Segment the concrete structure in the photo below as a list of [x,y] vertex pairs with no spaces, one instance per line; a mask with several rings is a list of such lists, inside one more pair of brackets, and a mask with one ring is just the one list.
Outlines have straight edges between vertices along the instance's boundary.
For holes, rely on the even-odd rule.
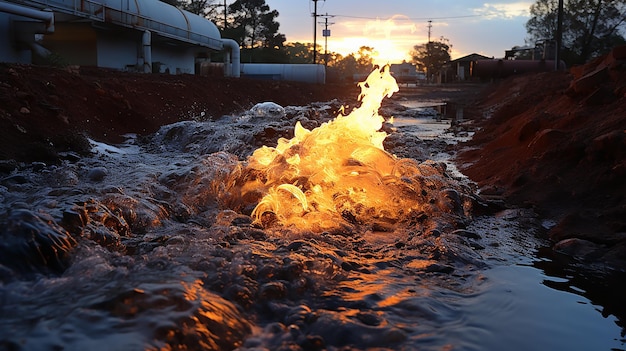
[[226,50],[225,76],[239,76],[239,45],[230,39],[221,39],[219,31],[213,23],[204,18],[157,0],[0,0],[0,61],[7,62],[32,63],[37,61],[56,60],[64,64],[94,66],[142,72],[195,73],[196,61],[208,56],[209,52]]

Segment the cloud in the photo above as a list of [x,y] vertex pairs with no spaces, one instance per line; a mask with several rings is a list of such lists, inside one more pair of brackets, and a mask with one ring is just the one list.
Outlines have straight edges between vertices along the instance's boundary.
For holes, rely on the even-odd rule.
[[510,19],[529,16],[529,9],[533,2],[525,1],[517,1],[519,2],[505,3],[484,3],[481,8],[474,9],[475,13],[484,17],[488,19],[495,19],[499,18]]
[[389,19],[383,20],[378,19],[373,21],[371,20],[366,22],[365,25],[360,25],[364,35],[383,36],[390,39],[395,34],[411,34],[417,31],[416,25],[405,16],[396,15]]

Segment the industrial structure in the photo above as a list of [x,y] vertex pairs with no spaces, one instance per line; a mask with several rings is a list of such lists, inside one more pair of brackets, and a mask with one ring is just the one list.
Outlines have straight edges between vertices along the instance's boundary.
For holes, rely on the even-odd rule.
[[168,73],[175,74],[186,73],[193,74],[200,63],[209,59],[211,52],[224,51],[224,76],[240,77],[240,48],[238,43],[231,39],[222,39],[216,26],[207,19],[157,0],[0,0],[0,61],[21,63],[46,62],[57,60],[65,64],[104,67],[131,71]]
[[557,58],[557,43],[553,40],[542,40],[535,43],[535,47],[514,47],[513,49],[505,51],[505,57],[502,59],[477,59],[472,61],[471,66],[471,75],[484,81],[488,80],[504,78],[519,74],[555,71],[562,71],[566,69],[565,62]]
[[444,69],[442,80],[444,82],[452,82],[465,81],[470,79],[472,75],[472,63],[481,60],[490,60],[494,59],[477,53],[473,53],[453,60],[449,61]]

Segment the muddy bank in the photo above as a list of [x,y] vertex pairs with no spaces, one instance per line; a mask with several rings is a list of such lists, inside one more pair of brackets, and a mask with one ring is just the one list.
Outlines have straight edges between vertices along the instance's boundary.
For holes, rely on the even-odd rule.
[[57,162],[68,151],[83,153],[89,149],[85,136],[102,142],[117,143],[124,141],[123,134],[134,133],[145,135],[156,132],[160,126],[184,120],[208,120],[228,114],[244,112],[259,102],[270,101],[283,105],[305,105],[313,101],[327,101],[339,99],[348,103],[355,100],[359,90],[355,84],[335,84],[319,85],[300,83],[198,76],[194,75],[137,74],[106,69],[85,67],[56,68],[2,63],[0,67],[0,160]]
[[548,236],[555,244],[555,249],[581,260],[586,265],[593,263],[623,269],[626,256],[626,168],[626,47],[619,47],[607,56],[599,58],[583,66],[573,67],[567,72],[547,73],[521,76],[493,83],[464,115],[469,120],[459,125],[460,129],[477,131],[472,140],[461,146],[457,160],[462,171],[481,186],[481,196],[495,200],[504,199],[510,204],[534,209],[544,218],[554,219],[554,223],[547,224]]

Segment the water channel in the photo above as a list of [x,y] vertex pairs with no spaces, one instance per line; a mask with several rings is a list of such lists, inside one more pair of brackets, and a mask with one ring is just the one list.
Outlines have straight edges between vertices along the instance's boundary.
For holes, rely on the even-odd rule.
[[[315,104],[202,121],[187,121],[164,127],[150,137],[130,136],[124,145],[109,145],[93,141],[93,156],[78,159],[72,156],[62,165],[29,164],[0,179],[2,235],[0,254],[14,256],[0,265],[0,350],[151,350],[155,349],[322,350],[370,349],[407,350],[626,350],[623,323],[616,316],[618,299],[610,293],[624,291],[623,283],[605,280],[566,262],[549,250],[539,234],[552,223],[525,209],[504,209],[494,214],[476,215],[466,227],[449,232],[422,232],[412,226],[387,231],[303,233],[266,231],[251,225],[250,217],[225,208],[214,197],[237,164],[268,138],[290,133],[296,120],[313,127],[332,117],[329,104]],[[472,135],[455,136],[447,132],[452,122],[434,108],[409,102],[394,118],[395,150],[449,164],[444,178],[460,184],[469,183],[453,166],[447,146]],[[38,259],[48,244],[61,249],[66,242],[68,252],[57,250],[43,262]],[[73,239],[55,223],[61,223],[72,232]]]
[[[603,279],[602,273],[581,271],[567,265],[568,258],[558,257],[537,234],[542,228],[552,225],[549,220],[538,221],[530,226],[499,222],[505,218],[514,222],[528,220],[525,210],[507,210],[494,217],[477,218],[472,224],[470,230],[490,238],[495,245],[486,245],[487,253],[484,257],[492,264],[483,273],[488,283],[483,294],[467,301],[463,307],[471,311],[467,326],[476,326],[476,335],[470,348],[495,350],[626,350],[625,325],[610,310],[617,310],[610,305],[620,304],[615,301],[620,292],[626,291],[626,284],[610,274],[602,285],[597,283]],[[402,105],[409,110],[401,112],[404,116],[394,119],[394,125],[399,131],[414,134],[424,139],[445,140],[447,144],[466,141],[471,135],[455,135],[449,132],[451,124],[463,122],[463,106],[454,106],[450,114],[445,103],[432,104],[428,102],[404,101]],[[450,155],[444,151],[431,155],[438,160],[449,163]],[[453,164],[449,164],[453,173],[462,177]]]

